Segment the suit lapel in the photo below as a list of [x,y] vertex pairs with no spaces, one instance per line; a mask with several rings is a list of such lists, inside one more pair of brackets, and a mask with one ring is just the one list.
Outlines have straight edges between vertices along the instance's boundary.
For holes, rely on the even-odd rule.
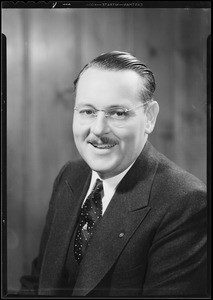
[[73,296],[85,296],[100,282],[115,262],[125,245],[138,227],[143,221],[150,209],[148,205],[152,182],[157,168],[157,162],[154,155],[154,150],[151,145],[147,142],[146,146],[132,167],[117,187],[117,190],[95,232],[88,248],[81,263],[78,276],[75,287],[73,292]]
[[[58,207],[56,208],[51,230],[48,241],[46,249],[44,256],[43,263],[41,271],[40,286],[40,290],[42,290],[42,294],[52,294],[51,290],[58,285],[59,278],[61,277],[68,247],[76,226],[81,204],[86,194],[90,181],[91,173],[84,169],[84,173],[82,172],[76,176],[75,184],[71,183],[68,175],[66,180],[62,183],[58,192],[54,197],[58,197]],[[50,291],[49,287],[53,287]]]

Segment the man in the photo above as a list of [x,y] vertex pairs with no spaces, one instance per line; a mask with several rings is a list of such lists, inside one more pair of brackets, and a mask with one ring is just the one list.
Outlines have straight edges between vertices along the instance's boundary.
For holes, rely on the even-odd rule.
[[76,95],[73,124],[73,130],[75,142],[83,161],[67,163],[56,178],[41,242],[39,256],[34,260],[31,275],[22,277],[22,293],[29,293],[41,295],[101,297],[194,296],[207,296],[206,245],[206,187],[200,180],[183,170],[154,149],[147,139],[149,134],[153,131],[159,110],[158,104],[153,98],[155,82],[152,72],[143,64],[129,53],[114,51],[101,55],[85,66],[74,83]]

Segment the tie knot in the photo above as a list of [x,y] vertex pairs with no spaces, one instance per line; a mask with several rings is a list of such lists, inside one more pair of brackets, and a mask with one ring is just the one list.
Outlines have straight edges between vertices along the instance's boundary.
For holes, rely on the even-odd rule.
[[95,191],[100,192],[103,190],[103,181],[99,179],[97,179],[95,184],[94,191],[97,192]]

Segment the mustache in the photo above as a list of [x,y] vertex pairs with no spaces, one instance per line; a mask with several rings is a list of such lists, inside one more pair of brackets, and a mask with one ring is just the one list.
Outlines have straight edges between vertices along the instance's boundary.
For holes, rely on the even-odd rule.
[[89,139],[88,142],[88,143],[100,145],[101,144],[114,145],[118,143],[118,141],[114,139],[107,137],[103,137],[105,136],[98,138],[94,137]]

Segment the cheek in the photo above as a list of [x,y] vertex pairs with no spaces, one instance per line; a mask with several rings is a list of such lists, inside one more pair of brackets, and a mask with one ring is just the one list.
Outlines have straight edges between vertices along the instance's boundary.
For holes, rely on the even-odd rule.
[[121,154],[127,158],[132,156],[133,155],[134,155],[137,142],[136,144],[136,141],[135,134],[133,134],[132,132],[127,135],[120,138],[120,143],[119,148],[120,154]]
[[74,117],[73,124],[73,134],[75,141],[84,140],[87,136],[89,132],[89,130],[87,126],[83,126],[79,124],[78,123],[75,119]]
[[122,155],[125,159],[126,160],[131,161],[137,158],[137,157],[142,150],[146,138],[145,137],[145,132],[143,127],[134,126],[131,130],[126,131],[126,134],[120,135],[120,143],[119,148],[120,154],[118,155]]
[[134,125],[127,127],[129,128],[123,128],[125,129],[118,131],[120,132],[116,134],[116,131],[115,134],[119,137],[121,148],[130,149],[132,148],[132,151],[134,151],[134,149],[133,147],[138,145],[139,144],[140,144],[143,139],[144,133],[145,132],[143,124],[132,124]]

